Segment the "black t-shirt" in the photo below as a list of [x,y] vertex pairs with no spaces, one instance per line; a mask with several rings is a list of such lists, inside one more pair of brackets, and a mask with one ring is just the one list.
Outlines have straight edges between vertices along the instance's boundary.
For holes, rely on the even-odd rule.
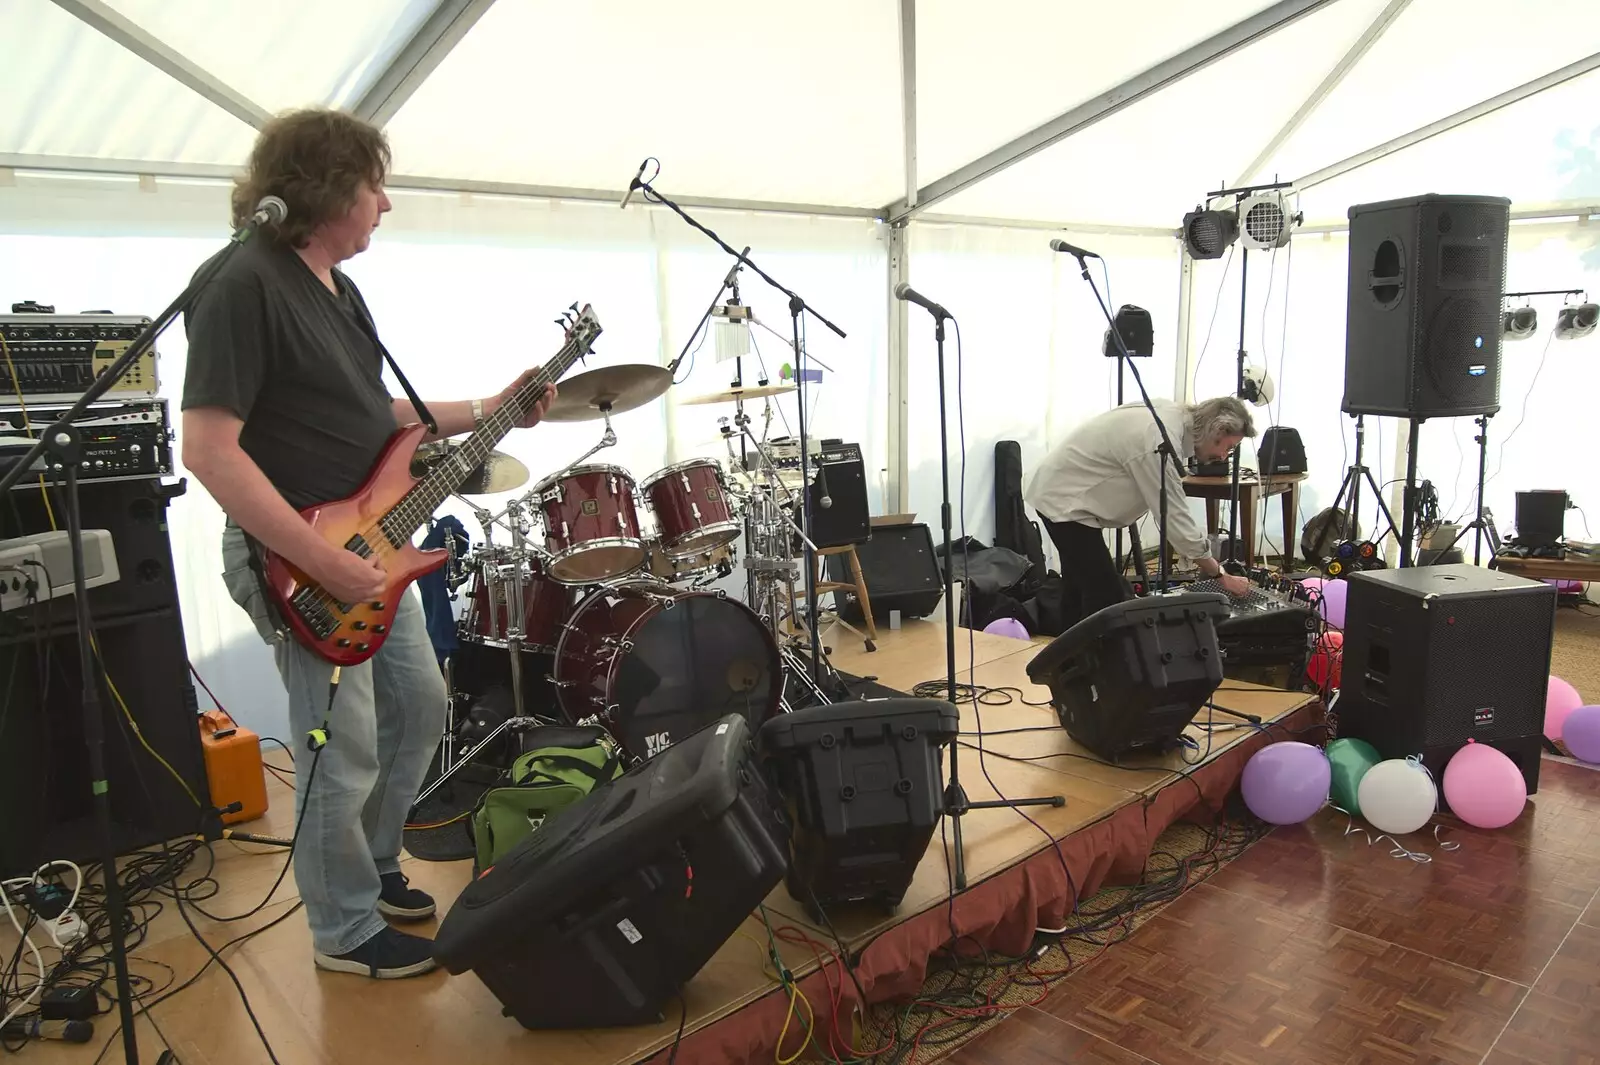
[[391,397],[381,377],[382,361],[366,307],[355,285],[339,271],[333,272],[341,293],[330,292],[295,252],[254,240],[241,248],[203,290],[185,317],[189,345],[181,409],[216,407],[228,409],[244,421],[239,444],[292,506],[298,508],[347,497],[361,487],[386,441],[397,428]]

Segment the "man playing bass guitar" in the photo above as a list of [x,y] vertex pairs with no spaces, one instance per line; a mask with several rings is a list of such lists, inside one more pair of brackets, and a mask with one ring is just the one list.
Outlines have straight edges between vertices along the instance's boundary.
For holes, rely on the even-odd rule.
[[[263,225],[202,292],[186,317],[188,355],[182,401],[182,461],[226,511],[223,581],[274,648],[295,736],[319,727],[328,706],[334,664],[282,633],[260,578],[262,549],[287,561],[338,600],[357,604],[388,595],[382,561],[327,543],[297,511],[356,493],[398,426],[427,420],[412,397],[393,399],[382,378],[384,352],[361,294],[338,265],[365,250],[390,202],[383,190],[391,153],[381,131],[343,112],[307,109],[277,117],[262,128],[233,196],[234,225],[244,222],[264,195],[278,196],[288,207],[283,223]],[[392,929],[385,919],[420,920],[435,914],[434,899],[409,885],[398,864],[403,826],[442,732],[447,696],[415,590],[407,587],[382,645],[368,660],[343,669],[332,709],[330,735],[313,775],[303,768],[296,778],[297,824],[294,872],[311,928],[316,966],[385,979],[415,975],[432,969],[431,941]],[[483,400],[421,403],[434,418],[430,439],[469,433],[537,372],[529,369],[501,394]],[[556,394],[553,384],[516,424],[538,423]]]

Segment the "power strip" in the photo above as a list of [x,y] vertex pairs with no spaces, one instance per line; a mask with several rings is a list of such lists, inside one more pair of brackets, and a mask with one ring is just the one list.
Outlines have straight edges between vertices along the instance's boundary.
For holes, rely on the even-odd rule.
[[[73,566],[69,533],[58,531],[0,540],[0,611],[16,610],[30,604],[73,594]],[[84,529],[82,539],[86,589],[91,589],[119,581],[120,573],[110,531],[103,529]]]

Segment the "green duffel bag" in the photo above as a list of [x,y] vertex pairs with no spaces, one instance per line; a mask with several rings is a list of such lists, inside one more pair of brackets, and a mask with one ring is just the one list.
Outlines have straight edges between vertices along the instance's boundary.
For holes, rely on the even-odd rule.
[[502,783],[487,789],[471,815],[471,828],[476,851],[475,865],[478,872],[488,869],[552,815],[588,795],[597,786],[621,776],[625,771],[617,744],[607,731],[598,727],[545,726],[529,733],[525,742],[535,745],[515,760]]

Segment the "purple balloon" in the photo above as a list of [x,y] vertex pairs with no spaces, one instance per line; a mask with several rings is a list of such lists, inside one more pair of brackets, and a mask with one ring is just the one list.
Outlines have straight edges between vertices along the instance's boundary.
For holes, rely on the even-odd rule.
[[1299,824],[1312,816],[1327,802],[1331,784],[1331,768],[1325,753],[1319,748],[1299,741],[1283,741],[1263,747],[1248,762],[1241,777],[1241,788],[1246,805],[1260,820],[1279,825]]
[[1030,639],[1030,635],[1024,624],[1015,618],[1006,617],[997,619],[989,623],[984,629],[985,633],[1024,640]]
[[1574,709],[1566,719],[1562,732],[1562,740],[1575,758],[1588,763],[1600,763],[1600,705],[1586,705]]
[[1348,586],[1346,580],[1327,580],[1321,588],[1321,599],[1318,605],[1318,612],[1330,626],[1341,630],[1345,627]]

